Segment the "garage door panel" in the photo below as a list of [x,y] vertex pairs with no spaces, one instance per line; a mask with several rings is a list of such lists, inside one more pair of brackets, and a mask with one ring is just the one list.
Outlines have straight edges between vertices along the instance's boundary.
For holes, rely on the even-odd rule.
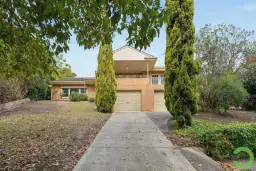
[[165,105],[164,92],[155,92],[154,95],[154,111],[157,112],[167,112],[166,106]]
[[119,111],[141,111],[141,92],[139,91],[121,91],[117,92],[117,99],[115,104],[114,109],[116,112]]

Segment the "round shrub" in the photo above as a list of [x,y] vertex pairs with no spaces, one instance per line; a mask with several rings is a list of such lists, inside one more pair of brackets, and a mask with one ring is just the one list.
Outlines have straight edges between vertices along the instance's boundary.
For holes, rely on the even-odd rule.
[[80,101],[80,94],[77,92],[72,92],[70,96],[70,101],[71,101],[75,102]]

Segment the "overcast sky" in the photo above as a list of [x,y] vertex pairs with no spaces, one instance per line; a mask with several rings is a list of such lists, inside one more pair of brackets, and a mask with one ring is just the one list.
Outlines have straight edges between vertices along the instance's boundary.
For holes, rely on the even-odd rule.
[[[210,23],[214,25],[223,23],[228,24],[233,24],[236,26],[249,30],[256,30],[256,0],[195,0],[195,13],[194,22],[196,29],[196,33],[201,28]],[[67,59],[67,63],[71,65],[72,71],[76,73],[78,77],[94,77],[97,64],[97,56],[99,48],[88,50],[84,50],[84,48],[79,46],[76,42],[75,36],[72,36],[69,46],[70,50],[63,55]],[[143,50],[148,53],[157,57],[158,59],[156,65],[159,66],[163,66],[164,62],[165,40],[165,29],[163,28],[160,33],[160,38],[155,38],[151,45],[149,49]],[[125,31],[123,34],[115,37],[113,41],[113,50],[114,50],[122,46],[126,45],[126,40],[127,34]]]

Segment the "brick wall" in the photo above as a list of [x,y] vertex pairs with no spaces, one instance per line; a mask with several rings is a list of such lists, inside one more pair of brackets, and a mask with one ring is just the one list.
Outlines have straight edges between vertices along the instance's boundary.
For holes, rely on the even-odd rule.
[[137,90],[141,91],[141,110],[145,112],[148,111],[154,111],[154,92],[157,91],[163,91],[164,89],[164,85],[151,85],[150,82],[151,80],[147,78],[117,78],[117,91],[121,91],[128,90],[126,91],[133,90]]
[[[149,78],[117,78],[117,91],[132,91],[134,90],[141,91],[141,110],[145,112],[148,111],[154,111],[154,92],[157,91],[164,91],[164,85],[151,85],[151,78],[152,74],[158,74],[160,75],[165,73],[163,72],[160,71],[156,72],[152,72],[149,74]],[[81,85],[52,85],[52,100],[68,100],[68,99],[60,97],[62,87],[75,86],[79,87],[79,86],[83,87],[83,85],[79,84]],[[90,97],[94,97],[95,95],[95,85],[86,85],[88,89],[88,96]]]

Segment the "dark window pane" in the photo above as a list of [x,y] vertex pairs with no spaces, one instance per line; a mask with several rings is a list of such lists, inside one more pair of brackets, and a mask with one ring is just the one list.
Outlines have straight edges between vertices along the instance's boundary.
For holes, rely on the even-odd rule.
[[73,92],[79,92],[79,88],[70,88],[70,94]]
[[80,93],[86,94],[87,92],[87,88],[80,88]]
[[62,88],[62,97],[68,97],[70,95],[68,93],[69,89],[70,88]]

